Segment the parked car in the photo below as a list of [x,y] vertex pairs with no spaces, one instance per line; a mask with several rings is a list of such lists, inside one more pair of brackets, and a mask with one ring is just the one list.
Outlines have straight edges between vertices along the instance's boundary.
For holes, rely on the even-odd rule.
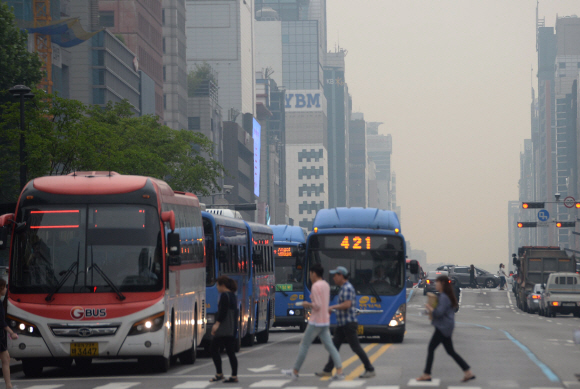
[[540,304],[542,297],[542,285],[540,284],[535,284],[534,288],[528,296],[527,299],[527,308],[528,306],[527,312],[530,313],[535,313],[540,311]]
[[[450,279],[455,280],[460,287],[466,287],[470,285],[470,281],[469,266],[455,266],[449,270],[449,275]],[[485,270],[475,267],[476,277],[477,284],[489,288],[496,288],[499,284],[499,277]]]
[[443,265],[436,268],[436,271],[446,271],[448,272],[450,268],[451,268],[457,265],[450,264],[446,264],[448,265]]
[[441,276],[443,275],[448,276],[448,272],[446,271],[431,271],[426,274],[425,281],[425,286],[423,290],[423,295],[425,295],[430,292],[432,293],[436,293],[435,284],[436,279]]
[[543,285],[542,298],[540,301],[540,314],[549,317],[554,317],[558,314],[568,314],[572,313],[576,317],[580,317],[580,286],[580,274],[569,272],[559,272],[550,274],[545,285]]

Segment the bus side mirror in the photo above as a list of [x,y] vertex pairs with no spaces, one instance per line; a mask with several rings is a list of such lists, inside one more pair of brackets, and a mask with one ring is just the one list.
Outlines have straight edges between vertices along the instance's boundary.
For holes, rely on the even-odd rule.
[[8,234],[8,228],[6,227],[0,227],[0,250],[4,250],[7,248]]
[[253,254],[252,258],[254,265],[260,266],[263,265],[263,254],[261,250],[257,249],[256,249]]
[[219,263],[223,264],[228,262],[228,250],[227,246],[223,246],[221,244],[218,250],[218,257]]
[[417,260],[411,260],[409,264],[409,270],[411,274],[418,274],[419,270],[419,264]]
[[181,251],[180,242],[180,237],[179,233],[172,232],[167,235],[167,244],[169,257],[168,262],[168,266],[177,266],[181,265],[181,259],[180,255]]

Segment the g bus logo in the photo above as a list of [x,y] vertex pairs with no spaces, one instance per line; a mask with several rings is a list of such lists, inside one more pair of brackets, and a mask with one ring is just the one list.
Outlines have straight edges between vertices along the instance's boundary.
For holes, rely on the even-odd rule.
[[359,303],[364,304],[365,304],[369,301],[369,297],[368,296],[364,296],[360,298]]
[[106,308],[97,309],[99,308],[85,308],[78,306],[71,308],[71,317],[75,320],[81,320],[85,318],[103,318],[107,316]]
[[290,300],[293,301],[297,300],[298,296],[297,294],[294,294],[290,296]]

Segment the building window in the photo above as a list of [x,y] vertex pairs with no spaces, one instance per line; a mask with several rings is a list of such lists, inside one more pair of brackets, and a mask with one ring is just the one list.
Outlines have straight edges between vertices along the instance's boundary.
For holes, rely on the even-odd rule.
[[93,91],[93,104],[105,104],[105,89],[103,88],[94,88]]
[[307,162],[311,162],[311,159],[314,158],[316,162],[319,162],[319,158],[323,158],[323,149],[320,149],[317,151],[313,149],[312,148],[309,152],[308,150],[304,149],[300,152],[298,152],[298,162],[302,162],[303,158],[307,160]]
[[200,121],[200,117],[188,117],[188,129],[191,130],[200,130],[201,128]]
[[93,69],[93,85],[104,85],[105,83],[105,70],[103,69]]
[[163,96],[163,108],[166,109],[167,109],[167,97],[165,93]]
[[114,11],[100,11],[99,14],[99,22],[101,27],[115,27],[115,24]]
[[105,51],[103,50],[93,50],[93,60],[92,62],[93,66],[104,66],[104,57]]
[[302,167],[298,172],[298,179],[303,179],[303,177],[306,177],[307,179],[311,179],[313,175],[316,179],[318,179],[324,175],[324,169],[322,166],[318,168],[314,167],[306,168],[308,167]]
[[163,66],[163,81],[166,81],[166,66]]
[[162,48],[164,54],[166,51],[166,45],[165,38],[163,38],[162,43]]
[[162,24],[165,25],[165,9],[162,9]]
[[289,43],[289,35],[285,34],[287,35],[282,35],[282,41],[283,45],[285,42],[286,44]]
[[566,63],[564,62],[560,62],[559,64],[559,68],[561,69],[565,69],[566,67]]

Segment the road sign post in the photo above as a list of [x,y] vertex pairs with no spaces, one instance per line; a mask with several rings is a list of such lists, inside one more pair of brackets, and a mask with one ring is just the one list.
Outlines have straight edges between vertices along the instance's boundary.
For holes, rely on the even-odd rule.
[[564,199],[564,205],[568,208],[572,208],[575,206],[576,202],[575,198],[571,196],[569,196]]

